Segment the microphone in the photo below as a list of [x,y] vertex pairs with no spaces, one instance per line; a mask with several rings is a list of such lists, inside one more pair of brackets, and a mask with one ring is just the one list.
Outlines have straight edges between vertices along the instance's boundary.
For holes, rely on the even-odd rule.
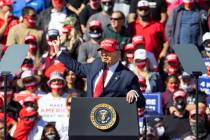
[[105,62],[103,62],[103,70],[107,69],[107,63]]

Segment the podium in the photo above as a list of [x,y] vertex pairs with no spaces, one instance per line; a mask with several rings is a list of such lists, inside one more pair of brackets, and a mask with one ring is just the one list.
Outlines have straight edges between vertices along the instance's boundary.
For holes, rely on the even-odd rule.
[[74,140],[139,140],[139,125],[137,115],[137,107],[136,103],[129,104],[124,97],[115,97],[93,98],[85,98],[80,97],[72,99],[71,107],[71,111],[69,123],[69,139]]

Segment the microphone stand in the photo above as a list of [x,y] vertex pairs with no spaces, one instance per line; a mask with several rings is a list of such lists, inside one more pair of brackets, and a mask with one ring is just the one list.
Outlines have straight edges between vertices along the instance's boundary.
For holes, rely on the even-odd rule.
[[102,72],[103,80],[103,86],[102,84],[103,88],[102,86],[101,96],[103,92],[105,87],[105,78],[107,74],[105,76],[105,70],[107,70],[107,63],[105,62],[103,62],[103,74]]
[[3,107],[4,113],[4,140],[7,140],[7,116],[6,112],[7,108],[7,96],[8,86],[7,88],[8,78],[10,73],[8,72],[2,72],[2,75],[4,79],[4,109]]
[[198,132],[199,129],[198,124],[199,119],[198,116],[199,111],[198,100],[199,89],[198,88],[198,82],[199,76],[203,75],[201,74],[203,73],[198,71],[194,71],[193,70],[192,75],[195,79],[196,81],[196,139],[198,140],[199,139]]
[[142,126],[146,127],[143,129],[145,130],[143,135],[145,135],[145,140],[147,140],[147,117],[145,116],[143,120],[143,124],[145,124]]

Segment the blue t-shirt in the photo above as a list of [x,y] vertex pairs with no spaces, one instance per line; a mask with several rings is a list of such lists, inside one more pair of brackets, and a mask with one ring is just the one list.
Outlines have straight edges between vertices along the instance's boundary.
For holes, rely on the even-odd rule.
[[196,44],[198,43],[199,29],[199,23],[200,19],[198,18],[199,16],[199,11],[195,10],[196,11],[190,11],[184,10],[182,14],[180,26],[180,30],[179,43],[182,44],[187,44],[189,43]]
[[15,3],[13,5],[13,12],[14,16],[20,17],[22,14],[22,10],[25,6],[29,6],[33,8],[38,12],[36,13],[39,13],[43,10],[45,9],[45,0],[15,0]]

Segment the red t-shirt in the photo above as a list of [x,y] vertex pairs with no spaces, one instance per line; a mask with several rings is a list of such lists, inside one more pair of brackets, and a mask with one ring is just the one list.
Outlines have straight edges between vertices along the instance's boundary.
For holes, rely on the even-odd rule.
[[[0,39],[0,44],[4,44],[5,46],[6,42],[8,33],[11,28],[12,27],[17,24],[19,23],[19,19],[17,17],[11,16],[12,17],[8,17],[10,18],[7,26],[4,32],[2,37]],[[4,23],[4,19],[0,18],[0,28]]]
[[144,27],[140,24],[139,20],[138,19],[134,22],[130,23],[130,26],[133,37],[135,35],[140,35],[144,36],[145,40],[145,48],[146,50],[151,52],[154,53],[154,54],[156,58],[157,59],[163,47],[163,43],[167,41],[166,38],[163,25],[160,23],[155,21],[151,21],[149,24]]

